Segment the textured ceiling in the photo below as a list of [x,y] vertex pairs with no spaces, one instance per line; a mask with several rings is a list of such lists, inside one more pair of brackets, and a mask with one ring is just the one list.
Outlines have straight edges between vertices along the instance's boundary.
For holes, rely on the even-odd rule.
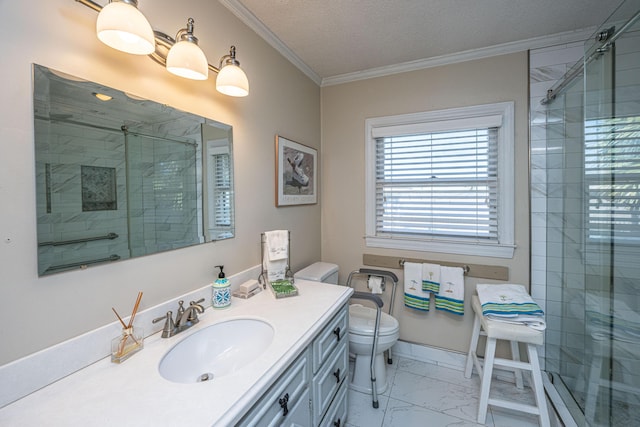
[[228,6],[238,6],[250,13],[321,79],[437,57],[580,30],[589,29],[604,22],[622,0],[376,0],[220,0]]

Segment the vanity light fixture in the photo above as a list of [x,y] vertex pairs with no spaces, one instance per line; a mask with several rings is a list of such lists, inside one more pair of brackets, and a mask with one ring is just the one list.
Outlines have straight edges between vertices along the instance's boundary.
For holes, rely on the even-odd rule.
[[151,53],[155,50],[155,41],[152,27],[146,18],[137,8],[137,0],[122,0],[120,1],[112,1],[100,10],[96,24],[97,37],[104,43],[113,48],[127,53],[139,55],[147,55]]
[[[247,77],[236,58],[236,46],[231,46],[229,54],[221,57],[218,68],[210,64],[198,44],[198,40],[193,34],[194,20],[190,17],[185,28],[179,30],[175,39],[160,31],[152,29],[145,17],[137,8],[137,0],[112,0],[104,7],[91,0],[75,0],[99,13],[97,25],[98,38],[107,45],[124,52],[136,54],[147,54],[155,61],[172,73],[186,78],[198,80],[207,80],[209,69],[217,74],[216,89],[223,94],[236,97],[243,97],[249,94],[249,85]],[[128,40],[133,41],[133,46],[122,47],[122,42]],[[128,15],[118,15],[124,12]]]
[[206,80],[208,77],[208,63],[205,55],[198,45],[198,40],[193,34],[194,26],[194,22],[193,18],[188,18],[187,27],[179,30],[176,36],[176,42],[169,50],[166,60],[166,67],[169,72],[182,77],[195,80]]
[[236,59],[236,50],[235,46],[231,46],[229,55],[226,55],[221,58],[218,75],[216,81],[216,89],[220,92],[226,95],[240,97],[247,96],[249,91],[249,84],[246,75],[239,66],[240,64]]

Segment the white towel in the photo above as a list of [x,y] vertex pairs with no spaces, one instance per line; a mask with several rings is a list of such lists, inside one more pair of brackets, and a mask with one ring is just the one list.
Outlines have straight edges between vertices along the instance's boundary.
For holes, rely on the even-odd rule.
[[288,265],[288,230],[276,230],[264,232],[265,236],[263,259],[263,270],[267,272],[267,278],[269,282],[285,279]]
[[267,278],[269,282],[285,279],[287,267],[288,260],[284,259],[275,261],[270,261],[269,257],[267,252],[265,252],[263,262],[263,270],[267,272]]
[[422,311],[429,311],[430,298],[429,297],[430,293],[422,291],[422,265],[416,263],[404,262],[404,303],[407,307]]
[[381,285],[383,280],[382,277],[376,276],[369,276],[368,283],[368,287],[371,291],[372,294],[382,294],[382,289]]
[[435,298],[435,303],[436,309],[442,310],[459,315],[464,315],[464,272],[462,268],[458,267],[448,267],[442,266],[440,269],[440,284],[439,291]]
[[422,263],[422,290],[426,292],[432,292],[437,294],[439,291],[441,279],[441,268],[439,264]]
[[276,261],[288,258],[288,240],[289,234],[288,230],[274,230],[265,232],[265,248],[269,256],[269,261]]
[[547,327],[544,318],[544,313],[538,305],[527,292],[524,286],[519,284],[478,284],[476,287],[479,299],[482,306],[483,315],[489,319],[513,323],[523,324],[537,330],[543,330]]

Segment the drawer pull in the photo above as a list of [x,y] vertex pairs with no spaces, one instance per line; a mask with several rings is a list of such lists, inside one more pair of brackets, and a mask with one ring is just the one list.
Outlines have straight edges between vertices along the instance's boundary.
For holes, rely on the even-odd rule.
[[286,416],[288,413],[288,409],[287,405],[288,403],[289,395],[290,394],[286,393],[283,398],[279,399],[279,403],[281,408],[283,409],[283,416]]
[[336,378],[336,380],[339,384],[340,380],[340,368],[338,368],[333,374]]
[[340,427],[341,425],[341,419],[339,418],[338,420],[333,422],[333,425],[336,427]]
[[339,342],[341,338],[340,335],[341,329],[340,327],[336,327],[333,331],[333,332],[336,336],[338,342]]

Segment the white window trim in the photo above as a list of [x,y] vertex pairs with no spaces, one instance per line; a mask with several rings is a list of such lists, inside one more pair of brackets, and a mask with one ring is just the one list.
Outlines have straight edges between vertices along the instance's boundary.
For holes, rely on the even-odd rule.
[[[365,217],[366,233],[365,240],[366,246],[371,247],[494,257],[501,258],[512,258],[515,250],[515,195],[514,152],[515,147],[514,102],[503,102],[490,104],[375,118],[365,119],[365,164],[366,208]],[[498,229],[498,244],[489,244],[469,239],[434,238],[427,240],[394,237],[382,237],[376,236],[375,176],[376,136],[393,133],[393,128],[399,126],[413,126],[424,129],[447,129],[452,120],[495,120],[495,116],[500,116],[502,121],[498,138],[498,178],[499,182]]]

